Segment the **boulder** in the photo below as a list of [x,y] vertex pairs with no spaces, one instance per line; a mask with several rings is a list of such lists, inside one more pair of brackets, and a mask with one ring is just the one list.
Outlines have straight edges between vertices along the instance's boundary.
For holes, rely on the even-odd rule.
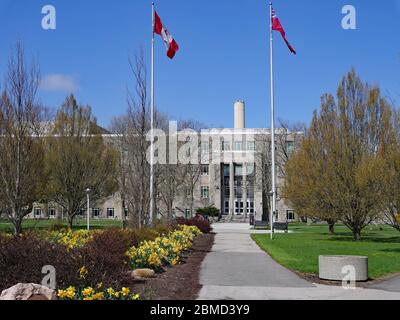
[[155,277],[155,271],[154,271],[150,269],[138,269],[136,270],[135,270],[131,273],[132,277],[136,280],[143,280],[153,278]]
[[56,300],[57,298],[55,291],[49,288],[39,285],[31,283],[32,284],[24,284],[20,283],[10,288],[5,290],[1,293],[0,300]]

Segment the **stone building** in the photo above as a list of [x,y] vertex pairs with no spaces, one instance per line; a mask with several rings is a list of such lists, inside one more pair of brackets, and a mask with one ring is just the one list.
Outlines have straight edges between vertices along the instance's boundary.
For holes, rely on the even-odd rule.
[[[243,220],[252,213],[258,221],[269,221],[268,205],[266,196],[272,190],[267,190],[270,173],[262,162],[270,158],[270,141],[271,133],[269,129],[250,129],[245,127],[245,104],[241,101],[237,101],[234,106],[234,129],[209,129],[201,131],[199,149],[201,154],[200,173],[195,185],[193,212],[191,212],[191,201],[184,190],[175,198],[172,215],[177,216],[190,217],[194,215],[196,209],[208,206],[215,206],[226,219]],[[281,154],[289,155],[295,149],[299,139],[304,135],[300,132],[290,132],[279,128],[276,132],[277,146],[278,176],[277,183],[278,191],[277,216],[274,218],[278,221],[294,221],[299,219],[293,209],[279,197],[280,190],[284,182],[284,162],[285,157]],[[89,211],[92,219],[121,219],[128,213],[118,192],[108,198],[92,205]],[[30,217],[35,219],[52,218],[62,218],[63,214],[61,209],[52,204],[42,205],[37,204]],[[104,133],[104,138],[111,141],[117,137]],[[78,217],[86,218],[86,209],[82,209]],[[163,205],[159,204],[159,209],[163,211]]]

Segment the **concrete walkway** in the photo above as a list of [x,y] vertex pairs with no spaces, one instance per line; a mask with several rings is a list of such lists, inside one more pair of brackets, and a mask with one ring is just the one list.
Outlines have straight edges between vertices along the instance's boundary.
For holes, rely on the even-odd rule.
[[[400,293],[371,289],[364,289],[346,290],[340,287],[334,287],[312,284],[302,279],[292,272],[284,268],[276,262],[262,250],[258,246],[251,238],[251,231],[248,224],[214,224],[214,230],[217,234],[213,248],[204,261],[201,270],[200,281],[203,287],[199,295],[199,300],[296,300],[309,299],[318,300],[335,299],[358,300],[369,299],[400,300]],[[257,233],[269,233],[269,231],[258,231]]]
[[368,287],[368,288],[375,289],[383,290],[393,292],[399,292],[400,294],[400,276],[396,276],[389,279],[379,282]]

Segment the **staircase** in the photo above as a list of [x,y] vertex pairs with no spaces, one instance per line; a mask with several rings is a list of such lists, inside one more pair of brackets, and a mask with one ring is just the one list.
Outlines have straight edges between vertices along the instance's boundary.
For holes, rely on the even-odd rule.
[[232,216],[228,215],[227,216],[223,216],[219,223],[250,223],[249,217],[248,216],[246,217],[243,215],[235,215],[232,220]]

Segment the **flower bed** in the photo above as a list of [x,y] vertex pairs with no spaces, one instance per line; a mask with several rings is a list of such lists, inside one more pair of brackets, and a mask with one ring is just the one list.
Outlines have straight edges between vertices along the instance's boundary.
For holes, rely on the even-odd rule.
[[[112,288],[130,287],[133,283],[129,273],[129,269],[149,268],[160,272],[164,266],[174,266],[182,262],[183,253],[192,247],[194,238],[202,233],[196,226],[160,226],[151,229],[129,230],[110,229],[103,231],[42,231],[27,233],[19,237],[9,236],[0,236],[0,292],[18,283],[41,283],[43,276],[41,272],[44,265],[53,265],[57,273],[57,287],[65,289],[60,291],[60,299],[97,299],[130,300],[136,295],[126,296],[123,292]],[[100,284],[108,290],[100,289],[96,284]],[[109,296],[112,292],[116,293],[113,297]]]
[[81,248],[83,247],[94,238],[95,234],[100,232],[96,231],[91,232],[82,230],[77,231],[67,230],[62,230],[60,231],[47,231],[39,232],[38,235],[45,240],[50,241],[48,242],[53,243],[60,244],[66,246],[68,250],[72,250],[77,248]]
[[82,300],[85,301],[108,300],[116,300],[120,301],[127,300],[139,300],[139,295],[130,292],[132,291],[128,288],[124,287],[119,291],[114,290],[113,288],[103,289],[102,285],[98,285],[95,289],[91,287],[87,287],[79,290],[72,286],[64,290],[58,290],[57,297],[61,300],[71,300],[78,301]]
[[149,268],[159,272],[164,266],[175,266],[181,262],[182,254],[185,251],[191,248],[194,238],[202,233],[197,227],[192,226],[180,225],[177,230],[163,237],[159,237],[152,241],[143,241],[137,248],[135,246],[128,250],[126,254],[129,260],[130,269]]

